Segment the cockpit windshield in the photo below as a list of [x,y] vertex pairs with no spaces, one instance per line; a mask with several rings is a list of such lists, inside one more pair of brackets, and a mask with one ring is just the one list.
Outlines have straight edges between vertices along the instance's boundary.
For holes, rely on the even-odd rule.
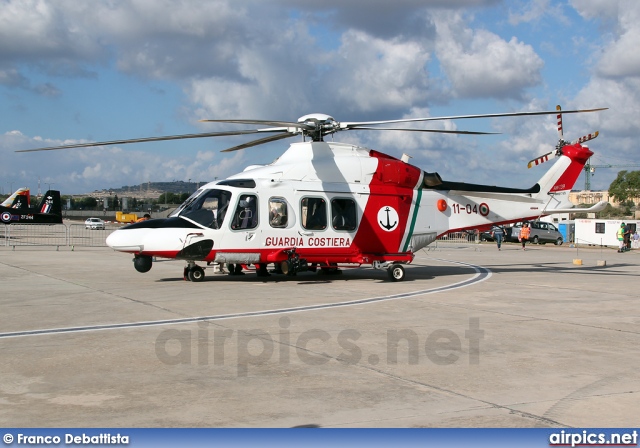
[[171,216],[178,216],[187,218],[203,226],[218,229],[222,226],[231,198],[232,194],[228,191],[216,189],[199,190],[186,200]]

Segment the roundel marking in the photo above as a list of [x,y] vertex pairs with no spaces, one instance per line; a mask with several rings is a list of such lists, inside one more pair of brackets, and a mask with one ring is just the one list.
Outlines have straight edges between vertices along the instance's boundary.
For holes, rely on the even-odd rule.
[[479,212],[482,216],[486,217],[489,213],[490,211],[489,206],[485,203],[481,203],[479,207]]
[[4,212],[0,215],[0,219],[4,222],[10,222],[12,217],[12,215],[8,212]]
[[398,226],[399,220],[399,216],[397,212],[393,207],[389,206],[383,206],[379,211],[377,215],[378,224],[384,231],[389,232],[395,230]]

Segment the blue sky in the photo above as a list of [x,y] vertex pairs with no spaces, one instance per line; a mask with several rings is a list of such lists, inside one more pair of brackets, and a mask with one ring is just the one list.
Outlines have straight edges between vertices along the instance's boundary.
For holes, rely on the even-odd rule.
[[[51,182],[66,195],[151,181],[182,180],[208,181],[240,172],[247,165],[272,162],[295,138],[228,154],[219,151],[250,139],[244,136],[19,154],[15,150],[69,143],[217,131],[235,127],[200,123],[198,119],[271,119],[292,121],[311,112],[328,113],[340,122],[535,110],[610,107],[603,113],[565,116],[565,137],[570,140],[599,129],[601,136],[588,144],[595,154],[592,164],[640,165],[640,154],[636,140],[640,107],[640,2],[633,0],[502,1],[494,0],[326,0],[322,2],[238,0],[228,1],[120,0],[81,2],[66,0],[0,0],[0,187],[2,191]],[[557,141],[554,116],[432,123],[437,128],[502,132],[500,136],[459,136],[389,132],[343,132],[334,139],[355,143],[399,157],[405,152],[413,156],[412,163],[428,171],[438,171],[444,179],[528,188],[540,178],[547,165],[527,170],[526,161],[552,150]],[[602,168],[592,177],[592,189],[606,189],[620,169]],[[585,185],[582,175],[576,187]]]

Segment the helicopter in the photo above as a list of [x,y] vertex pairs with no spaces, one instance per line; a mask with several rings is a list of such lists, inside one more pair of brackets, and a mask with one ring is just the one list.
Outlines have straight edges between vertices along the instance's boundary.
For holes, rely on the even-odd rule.
[[[303,141],[293,143],[273,164],[248,166],[243,172],[202,186],[166,218],[137,222],[116,230],[107,237],[106,244],[117,251],[133,254],[134,269],[143,273],[152,269],[154,257],[184,260],[183,279],[194,282],[204,281],[206,268],[226,265],[231,275],[244,274],[242,268],[254,265],[257,276],[266,276],[274,272],[292,276],[308,270],[337,275],[342,268],[367,266],[386,271],[391,282],[406,279],[404,266],[411,263],[416,253],[446,233],[534,219],[553,213],[603,210],[606,201],[589,208],[575,209],[569,200],[569,193],[592,152],[583,143],[598,135],[590,134],[573,142],[564,141],[562,130],[562,115],[600,111],[606,108],[561,111],[559,105],[556,111],[520,112],[359,122],[339,122],[329,115],[316,113],[303,116],[295,122],[245,119],[229,120],[200,120],[207,122],[264,126],[253,129],[86,143],[22,150],[26,152],[194,138],[257,134],[267,136],[223,150],[229,152],[300,135]],[[442,120],[543,115],[557,114],[559,139],[554,155],[557,160],[534,186],[524,189],[446,181],[436,172],[427,172],[409,163],[409,156],[396,157],[357,145],[325,141],[326,136],[349,130],[432,132],[459,134],[491,134],[486,132],[425,129],[381,126]],[[531,161],[529,165],[541,163],[549,159],[550,153]]]

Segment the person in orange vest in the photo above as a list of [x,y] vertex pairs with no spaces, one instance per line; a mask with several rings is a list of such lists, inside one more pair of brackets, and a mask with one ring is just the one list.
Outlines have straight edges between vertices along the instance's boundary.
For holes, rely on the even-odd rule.
[[138,219],[136,222],[140,222],[148,220],[151,218],[150,214],[144,214],[144,216],[143,217]]
[[519,237],[519,241],[522,243],[522,250],[526,250],[525,246],[527,241],[529,240],[530,232],[529,224],[528,223],[524,223],[522,228],[521,229]]

